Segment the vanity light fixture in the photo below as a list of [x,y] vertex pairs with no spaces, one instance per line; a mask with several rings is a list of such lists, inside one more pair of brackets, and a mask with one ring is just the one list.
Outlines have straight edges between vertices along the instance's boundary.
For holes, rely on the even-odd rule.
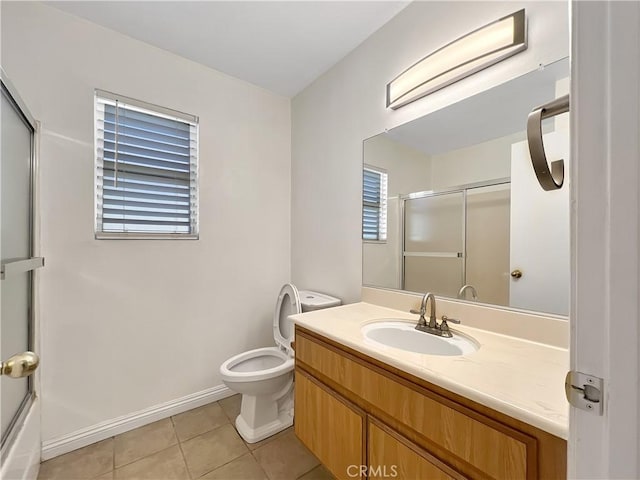
[[396,109],[460,80],[526,49],[527,43],[525,10],[523,9],[508,16],[503,17],[464,36],[433,52],[406,70],[387,85],[387,107]]

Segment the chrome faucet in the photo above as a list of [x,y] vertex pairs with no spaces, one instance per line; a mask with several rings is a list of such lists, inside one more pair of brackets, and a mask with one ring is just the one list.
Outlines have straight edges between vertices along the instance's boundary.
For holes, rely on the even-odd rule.
[[[411,309],[410,313],[421,315],[415,328],[417,330],[435,335],[449,338],[453,336],[448,326],[448,322],[459,324],[460,321],[443,315],[442,320],[440,324],[437,323],[436,314],[435,297],[433,293],[427,292],[423,297],[421,303],[420,310]],[[431,300],[429,318],[428,324],[425,316],[429,300]]]
[[472,298],[473,300],[477,300],[478,298],[477,291],[475,287],[470,284],[466,284],[461,287],[461,288],[458,293],[458,298],[461,299],[465,299],[465,294],[467,289],[471,291]]
[[[414,310],[410,310],[410,313],[421,315],[418,322],[418,327],[423,327],[428,326],[434,328],[436,327],[435,299],[434,293],[426,292],[421,301],[421,306],[419,311]],[[431,300],[430,309],[429,322],[428,325],[425,318],[426,308],[427,304],[430,299]]]

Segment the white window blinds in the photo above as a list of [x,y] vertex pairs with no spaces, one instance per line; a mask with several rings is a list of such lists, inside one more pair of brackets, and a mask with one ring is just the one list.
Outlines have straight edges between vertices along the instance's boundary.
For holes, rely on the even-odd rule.
[[362,236],[363,240],[376,241],[386,241],[387,235],[387,172],[366,167],[363,170],[363,198],[362,221]]
[[198,233],[198,193],[197,189],[198,121],[196,117],[101,91],[96,91],[96,238],[196,238]]

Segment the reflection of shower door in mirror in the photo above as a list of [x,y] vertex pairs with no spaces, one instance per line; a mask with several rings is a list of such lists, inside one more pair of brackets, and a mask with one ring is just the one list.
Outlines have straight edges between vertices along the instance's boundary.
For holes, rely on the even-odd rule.
[[[475,287],[477,295],[477,301],[491,304],[509,306],[510,220],[511,207],[510,196],[511,191],[509,182],[495,185],[467,189],[466,204],[466,227],[465,276],[464,283]],[[470,300],[471,296],[467,294],[465,298]]]
[[429,292],[450,297],[456,297],[464,276],[464,268],[463,253],[465,249],[465,193],[459,191],[451,193],[430,195],[418,198],[407,198],[404,203],[403,289],[415,292]]

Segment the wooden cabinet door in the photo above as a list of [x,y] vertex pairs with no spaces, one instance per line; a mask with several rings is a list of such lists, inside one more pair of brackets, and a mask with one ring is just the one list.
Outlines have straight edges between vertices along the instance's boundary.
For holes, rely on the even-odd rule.
[[370,480],[381,479],[416,480],[420,479],[437,480],[461,480],[466,478],[427,452],[385,425],[370,418],[369,425],[369,436],[368,449],[369,457],[368,472]]
[[351,480],[364,477],[361,474],[366,461],[365,448],[365,432],[366,422],[364,413],[334,392],[297,368],[295,375],[295,410],[294,429],[297,436],[318,458],[329,471],[339,480]]

